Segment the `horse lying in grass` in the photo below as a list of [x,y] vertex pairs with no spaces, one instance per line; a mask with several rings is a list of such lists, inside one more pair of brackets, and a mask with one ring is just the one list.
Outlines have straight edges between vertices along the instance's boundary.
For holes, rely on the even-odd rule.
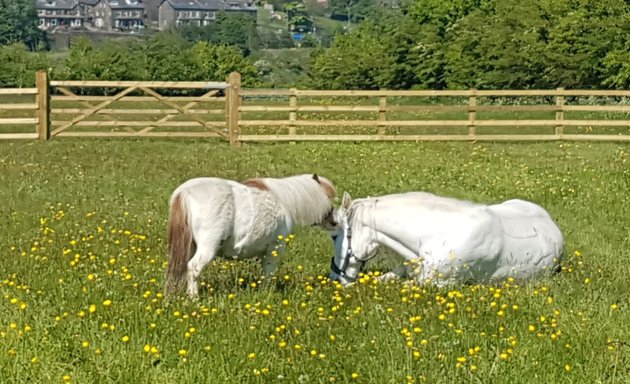
[[278,179],[270,178],[255,178],[240,182],[216,178],[197,178],[186,181],[175,190],[171,196],[168,229],[169,258],[166,277],[165,294],[180,290],[187,282],[187,294],[193,298],[198,296],[198,278],[203,268],[217,256],[231,257],[237,260],[260,256],[265,277],[269,278],[277,269],[278,253],[274,252],[279,236],[287,236],[294,226],[322,225],[331,218],[333,210],[332,201],[336,194],[334,184],[329,180],[315,174],[307,174]]
[[412,192],[353,200],[348,193],[344,193],[341,206],[333,212],[334,229],[332,235],[336,255],[332,258],[330,278],[339,281],[344,285],[354,282],[367,261],[373,258],[379,245],[384,245],[403,257],[403,263],[394,270],[378,277],[383,280],[402,277],[414,277],[419,283],[431,282],[439,286],[454,283],[488,283],[509,278],[530,279],[558,269],[563,251],[563,235],[556,224],[544,209],[533,203],[516,199],[493,205],[482,205],[421,192]]

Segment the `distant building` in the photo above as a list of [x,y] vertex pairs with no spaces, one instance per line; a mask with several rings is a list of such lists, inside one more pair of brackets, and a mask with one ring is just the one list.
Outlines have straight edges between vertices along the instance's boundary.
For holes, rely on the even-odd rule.
[[84,25],[85,16],[79,4],[78,0],[36,0],[35,4],[36,10],[39,20],[39,28],[43,30],[49,30],[59,28],[65,29],[80,28]]
[[41,29],[48,30],[54,30],[58,28],[69,29],[75,29],[84,28],[90,30],[115,31],[130,31],[144,28],[146,18],[144,3],[140,0],[36,0],[36,7]]
[[100,30],[109,31],[112,29],[112,17],[111,8],[106,0],[80,0],[86,15],[86,23],[89,27]]
[[155,26],[157,26],[158,18],[158,12],[159,6],[162,1],[163,0],[142,0],[145,4],[145,8],[147,23],[155,23]]
[[112,26],[114,30],[128,30],[143,29],[144,27],[145,13],[145,6],[140,0],[109,0],[109,5],[112,11]]
[[257,9],[250,0],[162,0],[158,9],[158,29],[163,30],[173,26],[188,25],[204,26],[210,24],[215,20],[218,13],[223,11],[228,12],[243,12],[256,15]]

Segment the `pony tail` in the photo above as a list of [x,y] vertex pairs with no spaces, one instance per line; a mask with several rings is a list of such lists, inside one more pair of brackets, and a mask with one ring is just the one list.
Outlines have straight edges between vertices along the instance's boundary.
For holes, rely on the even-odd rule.
[[179,291],[184,287],[188,261],[190,257],[193,239],[186,208],[180,193],[173,200],[170,209],[168,224],[168,233],[169,255],[165,286],[165,296],[173,292]]

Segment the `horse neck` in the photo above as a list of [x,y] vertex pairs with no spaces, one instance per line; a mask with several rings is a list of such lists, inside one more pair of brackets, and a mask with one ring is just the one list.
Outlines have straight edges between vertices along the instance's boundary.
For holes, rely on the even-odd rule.
[[265,182],[268,187],[269,191],[283,206],[293,225],[304,226],[319,223],[331,208],[331,203],[323,189],[308,176],[295,176],[283,179],[265,179]]

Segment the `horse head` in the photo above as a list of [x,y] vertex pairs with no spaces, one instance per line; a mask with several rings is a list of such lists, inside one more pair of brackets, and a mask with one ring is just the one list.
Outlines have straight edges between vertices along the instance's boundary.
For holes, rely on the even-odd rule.
[[332,221],[334,225],[331,236],[336,254],[331,258],[331,272],[329,276],[330,279],[339,281],[343,286],[352,283],[357,280],[358,276],[365,264],[372,257],[378,245],[369,237],[370,231],[365,228],[355,216],[357,205],[352,205],[352,199],[349,193],[344,192],[341,205],[332,213]]

